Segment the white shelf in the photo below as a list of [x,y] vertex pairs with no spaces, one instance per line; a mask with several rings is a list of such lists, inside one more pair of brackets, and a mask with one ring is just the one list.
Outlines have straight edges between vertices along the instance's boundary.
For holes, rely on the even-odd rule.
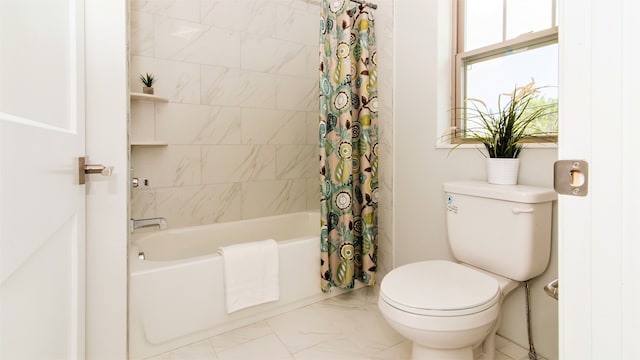
[[165,142],[159,141],[133,141],[129,144],[132,146],[165,146],[169,145]]
[[166,98],[155,95],[140,93],[130,93],[130,96],[131,100],[139,100],[157,102],[168,102],[168,98]]

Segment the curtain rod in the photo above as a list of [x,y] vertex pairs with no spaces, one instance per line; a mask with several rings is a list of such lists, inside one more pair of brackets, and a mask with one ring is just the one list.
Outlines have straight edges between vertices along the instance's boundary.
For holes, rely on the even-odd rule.
[[373,3],[368,2],[361,0],[351,0],[349,1],[361,4],[365,4],[371,8],[373,9],[377,9],[377,5]]

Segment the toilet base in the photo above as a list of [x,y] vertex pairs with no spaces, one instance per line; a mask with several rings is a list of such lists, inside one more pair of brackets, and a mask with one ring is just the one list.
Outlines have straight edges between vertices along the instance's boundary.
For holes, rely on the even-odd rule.
[[437,349],[427,348],[419,345],[414,342],[412,349],[412,359],[415,360],[473,360],[473,350],[471,346],[457,349]]
[[472,360],[476,359],[489,360],[495,360],[495,349],[496,327],[494,327],[480,344],[461,348],[451,349],[436,349],[423,346],[414,342],[412,345],[412,359],[415,360],[442,360]]

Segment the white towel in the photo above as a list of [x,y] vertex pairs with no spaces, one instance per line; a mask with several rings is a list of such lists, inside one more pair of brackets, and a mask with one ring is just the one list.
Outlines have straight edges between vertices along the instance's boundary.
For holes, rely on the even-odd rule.
[[225,286],[226,308],[229,313],[248,307],[268,302],[279,300],[279,252],[276,240],[266,240],[221,247],[217,250],[223,258]]

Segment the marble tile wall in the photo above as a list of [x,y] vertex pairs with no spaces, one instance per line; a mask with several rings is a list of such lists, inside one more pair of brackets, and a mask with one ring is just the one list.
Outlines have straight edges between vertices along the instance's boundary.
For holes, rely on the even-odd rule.
[[[166,104],[132,100],[130,134],[131,143],[162,141],[166,146],[131,146],[131,162],[135,176],[149,179],[150,187],[134,189],[130,212],[134,218],[161,216],[166,217],[171,227],[189,226],[279,214],[318,208],[317,143],[317,56],[319,0],[130,0],[130,88],[133,93],[142,91],[137,74],[149,72],[156,76],[155,94],[170,99]],[[393,67],[393,0],[377,1],[376,19],[381,130],[379,270],[383,273],[392,268],[392,229]]]
[[131,0],[130,5],[130,87],[132,92],[141,92],[138,74],[148,72],[156,75],[155,94],[170,99],[166,104],[132,100],[130,135],[132,144],[154,141],[166,143],[166,146],[132,145],[131,162],[135,176],[149,179],[150,187],[134,189],[131,210],[133,218],[166,217],[171,227],[189,226],[294,212],[318,208],[317,143],[317,38],[319,3],[303,0],[255,1],[233,0]]

